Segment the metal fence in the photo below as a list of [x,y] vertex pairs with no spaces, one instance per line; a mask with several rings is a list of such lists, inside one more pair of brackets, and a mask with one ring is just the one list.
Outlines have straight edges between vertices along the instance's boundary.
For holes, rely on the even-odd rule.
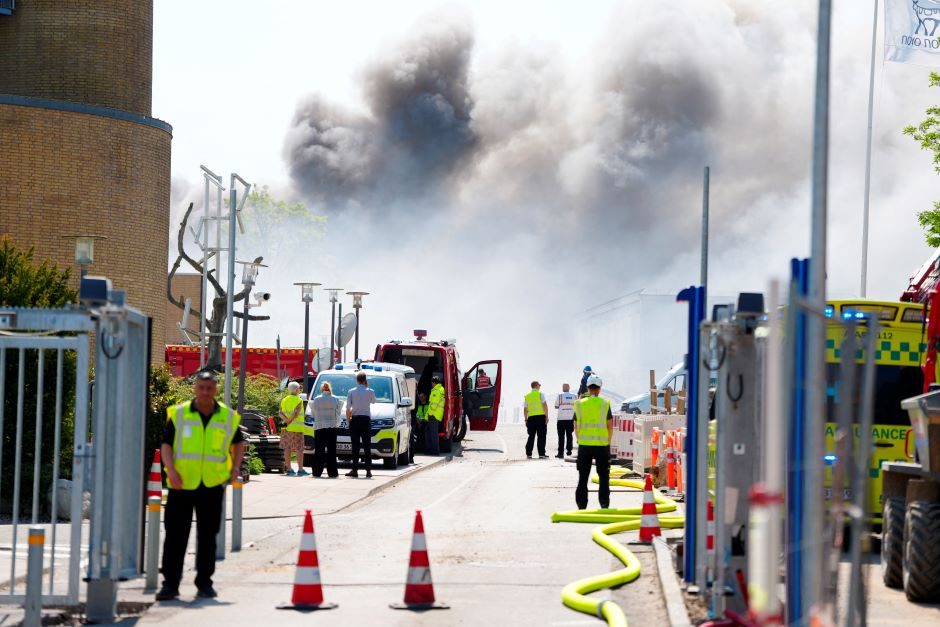
[[[88,550],[83,544],[83,500],[87,462],[89,341],[88,335],[80,334],[72,337],[16,336],[0,336],[0,472],[3,467],[3,437],[12,428],[15,434],[11,511],[10,525],[0,524],[0,565],[5,552],[9,557],[9,578],[0,594],[0,602],[24,602],[28,534],[23,525],[48,524],[46,545],[43,558],[43,594],[45,603],[75,604],[79,595],[80,569]],[[63,432],[63,407],[74,405],[72,462],[71,467],[72,489],[68,506],[69,518],[65,532],[60,534],[58,518],[58,482],[63,476],[61,448]],[[31,511],[27,519],[21,509],[24,468],[23,453],[29,445],[33,447],[32,486],[24,486],[31,491]],[[41,492],[42,469],[51,465],[52,471],[49,519],[41,518],[44,496]],[[72,363],[74,354],[74,388],[64,390],[66,363]],[[51,428],[54,434],[52,449],[43,446],[43,431]],[[25,410],[30,392],[34,392],[35,414],[27,417]],[[28,421],[33,421],[34,442],[23,441]],[[6,416],[7,393],[16,406],[15,415]],[[44,392],[55,389],[53,407],[45,403]],[[13,381],[7,380],[8,363],[17,370]],[[55,363],[54,381],[48,381],[46,371]],[[0,481],[0,502],[9,497],[2,492],[4,481]],[[35,372],[27,372],[27,363],[35,364]]]

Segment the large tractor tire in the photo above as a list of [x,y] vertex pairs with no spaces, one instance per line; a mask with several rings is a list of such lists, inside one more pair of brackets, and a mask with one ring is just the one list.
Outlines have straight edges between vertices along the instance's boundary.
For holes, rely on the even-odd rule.
[[905,512],[905,499],[901,497],[892,497],[885,500],[883,508],[883,524],[881,546],[881,566],[883,581],[887,587],[898,589],[903,588],[903,567]]
[[903,586],[907,600],[914,602],[933,602],[940,601],[940,504],[923,501],[915,501],[908,504],[905,518],[904,533]]

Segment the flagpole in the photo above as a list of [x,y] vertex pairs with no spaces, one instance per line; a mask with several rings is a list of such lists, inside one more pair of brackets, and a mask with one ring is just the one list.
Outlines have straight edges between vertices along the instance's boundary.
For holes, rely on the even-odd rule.
[[869,224],[870,189],[872,141],[873,125],[874,87],[879,0],[875,0],[873,21],[869,88],[865,168],[862,240],[861,269],[861,277],[860,296],[864,299],[867,295]]

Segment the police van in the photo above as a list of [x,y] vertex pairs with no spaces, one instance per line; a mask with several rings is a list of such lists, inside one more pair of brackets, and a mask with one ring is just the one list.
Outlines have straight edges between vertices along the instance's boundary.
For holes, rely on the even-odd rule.
[[[336,448],[338,458],[350,459],[352,453],[351,440],[346,417],[346,398],[349,391],[357,385],[356,377],[361,371],[366,374],[368,387],[375,393],[377,403],[371,404],[371,423],[372,457],[383,461],[384,467],[391,469],[413,462],[414,453],[412,441],[413,432],[411,415],[415,397],[416,379],[413,368],[396,364],[378,363],[364,363],[359,364],[336,364],[332,369],[320,371],[312,389],[312,395],[319,394],[320,387],[325,382],[330,383],[333,395],[344,403],[341,411],[342,423],[338,431]],[[305,451],[305,465],[311,465],[314,450],[308,447]],[[308,415],[305,419],[312,426],[313,418]]]

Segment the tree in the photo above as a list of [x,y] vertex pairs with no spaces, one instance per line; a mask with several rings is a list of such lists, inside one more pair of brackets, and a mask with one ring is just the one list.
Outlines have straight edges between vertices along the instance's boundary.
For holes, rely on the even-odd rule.
[[[921,148],[933,153],[933,160],[934,170],[940,175],[940,106],[933,106],[928,108],[926,112],[927,116],[918,126],[908,126],[903,130],[904,134],[911,136],[914,140],[920,143]],[[927,244],[934,248],[940,246],[940,201],[935,201],[932,209],[925,210],[918,213],[919,224],[924,228]],[[940,86],[940,73],[931,72],[929,86],[934,87]]]
[[[2,450],[3,465],[0,469],[0,481],[5,507],[12,501],[17,432],[16,424],[18,389],[22,388],[24,422],[21,435],[21,511],[28,511],[27,504],[31,502],[35,448],[38,351],[28,350],[24,353],[25,381],[18,381],[19,354],[15,349],[6,351],[4,403],[5,427],[3,431]],[[75,302],[77,294],[69,285],[70,269],[60,269],[48,260],[37,265],[34,261],[35,248],[23,250],[17,248],[7,235],[0,238],[0,306],[56,308]],[[49,350],[45,356],[43,373],[45,384],[42,393],[44,427],[41,438],[40,493],[45,498],[52,480],[54,440],[53,418],[56,405],[56,379],[57,361],[55,352]],[[62,418],[60,449],[60,478],[71,478],[74,433],[74,398],[76,361],[74,351],[63,351]]]

